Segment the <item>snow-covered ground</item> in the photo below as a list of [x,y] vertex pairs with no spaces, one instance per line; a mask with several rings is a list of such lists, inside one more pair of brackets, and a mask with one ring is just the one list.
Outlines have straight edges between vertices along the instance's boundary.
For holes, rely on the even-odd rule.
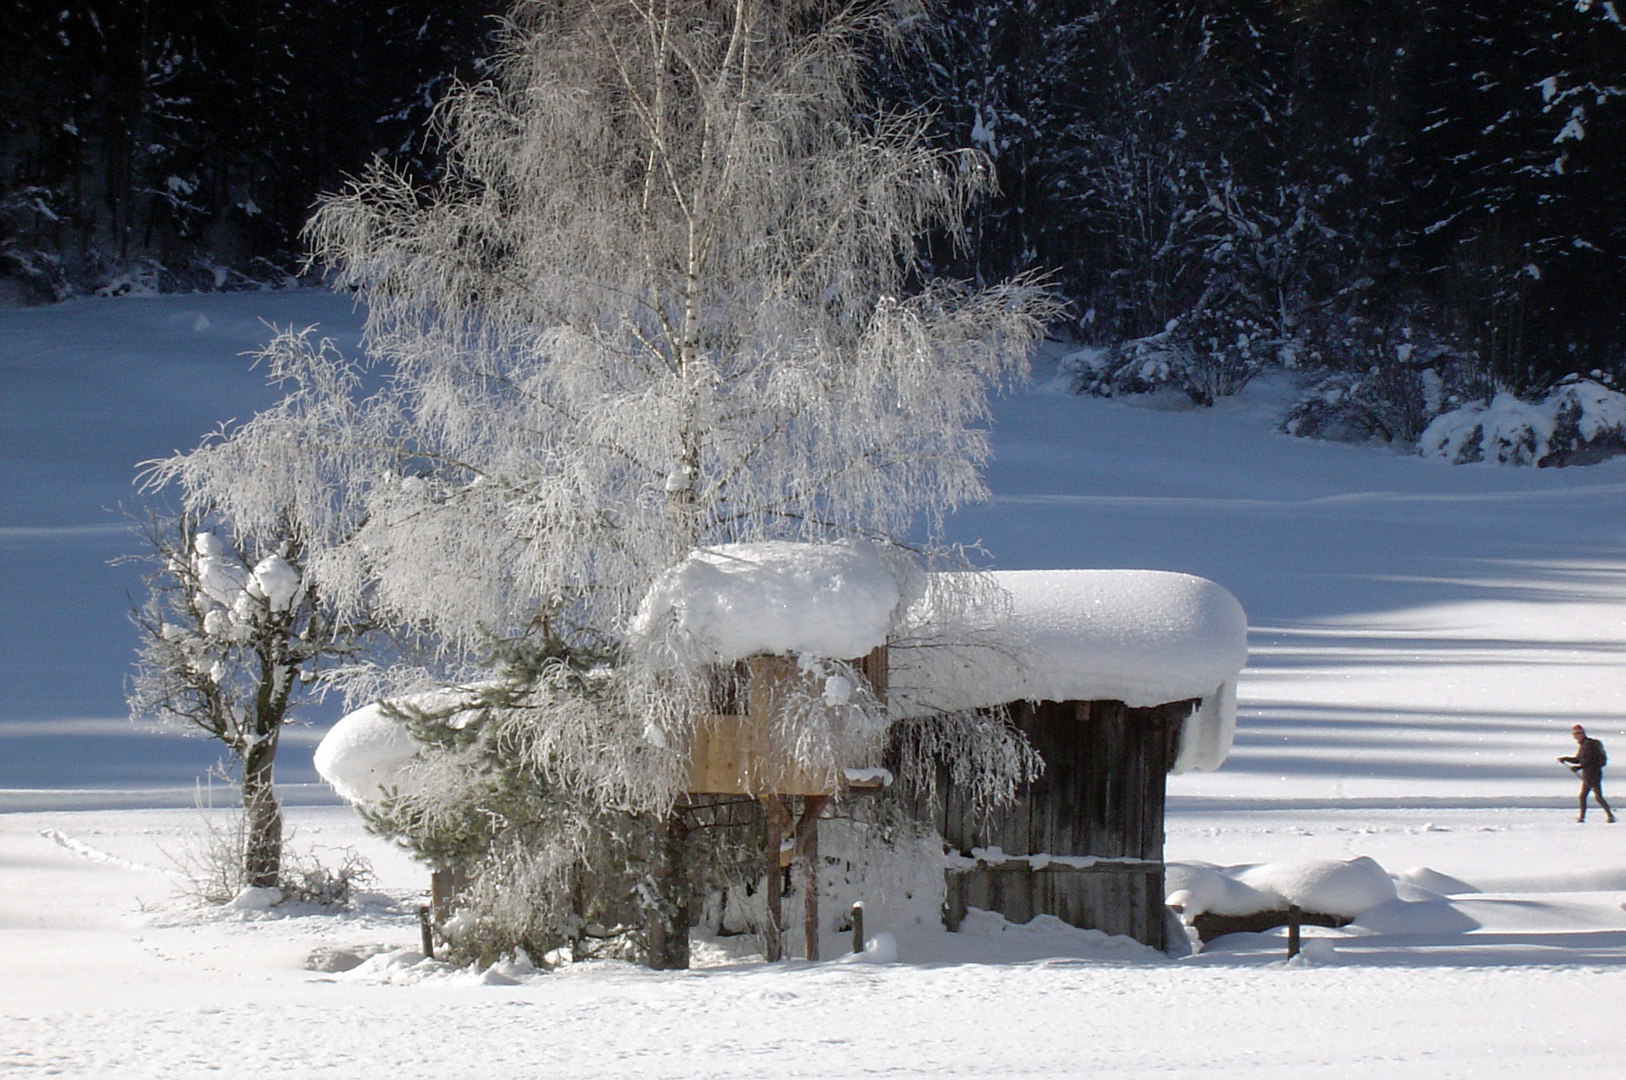
[[1233,592],[1250,614],[1250,663],[1240,679],[1237,749],[1223,769],[1171,781],[1168,858],[1224,866],[1368,857],[1407,882],[1462,882],[1431,896],[1413,890],[1344,931],[1313,929],[1303,958],[1285,963],[1281,934],[1236,937],[1177,961],[1098,935],[985,923],[957,936],[872,925],[896,939],[894,962],[760,965],[739,938],[700,946],[710,966],[679,975],[595,962],[549,974],[452,972],[413,962],[424,873],[374,838],[309,780],[313,729],[283,751],[296,847],[358,848],[375,863],[374,890],[353,913],[199,910],[177,895],[177,863],[202,829],[191,791],[213,748],[131,730],[122,719],[121,687],[135,638],[123,615],[140,570],[106,561],[135,547],[110,507],[133,504],[131,464],[190,444],[219,420],[246,415],[273,397],[238,354],[267,335],[260,321],[311,323],[353,342],[357,320],[344,301],[314,292],[87,301],[0,316],[0,928],[0,1071],[25,1075],[650,1076],[1217,1076],[1614,1076],[1626,1042],[1617,1013],[1626,991],[1626,826],[1573,822],[1573,778],[1555,762],[1576,720],[1626,755],[1621,656],[1626,633],[1626,461],[1570,471],[1447,466],[1373,449],[1305,443],[1272,432],[1283,387],[1269,382],[1211,411],[1139,408],[1033,390],[999,402],[992,503],[954,516],[956,538],[982,542],[999,568],[1136,567],[1199,573]]

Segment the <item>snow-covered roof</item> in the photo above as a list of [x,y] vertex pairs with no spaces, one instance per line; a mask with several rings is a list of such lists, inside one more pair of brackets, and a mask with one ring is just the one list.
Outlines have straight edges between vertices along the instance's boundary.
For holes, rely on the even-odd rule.
[[764,653],[847,659],[861,657],[886,641],[904,592],[900,577],[907,573],[901,563],[888,559],[877,545],[860,540],[816,544],[770,541],[728,544],[698,549],[656,581],[644,600],[630,631],[631,639],[648,647],[667,647],[679,655],[725,663]]
[[[1119,700],[1134,708],[1199,698],[1202,704],[1185,724],[1175,771],[1218,768],[1229,752],[1235,723],[1235,680],[1247,659],[1246,615],[1231,593],[1207,579],[1181,573],[1126,570],[999,571],[976,579],[994,587],[969,594],[983,599],[958,616],[944,643],[903,640],[890,654],[890,711],[898,716],[993,707],[1013,701]],[[908,566],[865,541],[816,544],[769,542],[701,548],[659,579],[646,597],[630,636],[647,648],[664,648],[676,658],[729,662],[765,652],[853,659],[886,642],[897,625],[898,611],[910,591]],[[325,736],[316,753],[316,770],[345,799],[359,803],[376,802],[387,788],[409,784],[418,747],[401,721],[374,704],[347,715]],[[454,704],[449,690],[432,702],[437,708]]]
[[1189,574],[1140,570],[1033,570],[992,572],[988,577],[1010,604],[994,611],[973,640],[892,651],[893,711],[902,715],[992,707],[1012,701],[1118,700],[1139,708],[1200,697],[1203,706],[1187,725],[1177,770],[1217,767],[1229,752],[1235,717],[1235,679],[1247,660],[1247,618],[1236,598],[1218,584]]

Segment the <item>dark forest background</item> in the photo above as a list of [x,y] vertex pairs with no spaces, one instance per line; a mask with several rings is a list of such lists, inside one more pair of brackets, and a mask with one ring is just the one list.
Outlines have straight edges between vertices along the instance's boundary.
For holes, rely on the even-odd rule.
[[[1043,271],[1072,302],[1073,319],[1057,332],[1105,348],[1075,370],[1080,387],[1108,394],[1170,385],[1200,403],[1233,391],[1264,366],[1283,363],[1325,375],[1321,397],[1345,402],[1326,433],[1408,439],[1442,401],[1506,390],[1533,395],[1575,372],[1617,375],[1626,353],[1626,5],[1591,0],[1107,0],[992,0],[945,5],[910,50],[876,60],[873,92],[884,106],[926,109],[945,145],[982,147],[997,164],[1003,192],[983,205],[968,237],[932,239],[933,269],[983,281]],[[425,123],[447,79],[480,77],[502,5],[481,0],[94,0],[67,5],[8,0],[0,12],[0,288],[14,302],[133,288],[221,288],[281,280],[301,267],[299,231],[314,201],[379,153],[426,177],[438,167]]]

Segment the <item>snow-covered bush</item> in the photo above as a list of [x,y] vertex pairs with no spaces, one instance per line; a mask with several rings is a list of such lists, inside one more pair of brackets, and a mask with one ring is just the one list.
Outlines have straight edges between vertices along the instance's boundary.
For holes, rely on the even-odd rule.
[[314,848],[283,847],[276,880],[257,884],[249,882],[243,853],[250,848],[250,816],[241,809],[212,811],[205,809],[200,829],[171,854],[180,894],[202,904],[219,906],[245,902],[244,897],[265,899],[276,905],[288,901],[331,907],[346,907],[358,889],[374,876],[370,862],[352,849],[342,849],[323,856]]
[[1410,445],[1436,415],[1484,392],[1485,381],[1479,364],[1446,336],[1429,329],[1429,311],[1420,301],[1399,303],[1394,313],[1379,319],[1362,314],[1372,303],[1357,296],[1318,312],[1303,327],[1302,340],[1295,345],[1294,367],[1323,373],[1309,381],[1282,421],[1281,430],[1290,435],[1341,442],[1375,442]]
[[1173,321],[1160,333],[1119,343],[1103,351],[1085,351],[1063,359],[1063,373],[1073,378],[1075,391],[1105,397],[1152,393],[1169,388],[1185,394],[1194,405],[1209,406],[1220,398],[1236,394],[1275,357],[1276,343],[1261,326],[1243,317],[1226,318],[1207,313],[1196,313]]
[[1522,401],[1509,394],[1498,394],[1487,403],[1473,402],[1435,417],[1418,439],[1420,455],[1454,464],[1482,462],[1490,464],[1553,466],[1590,464],[1626,451],[1626,397],[1603,383],[1599,372],[1592,378],[1570,376],[1537,402]]

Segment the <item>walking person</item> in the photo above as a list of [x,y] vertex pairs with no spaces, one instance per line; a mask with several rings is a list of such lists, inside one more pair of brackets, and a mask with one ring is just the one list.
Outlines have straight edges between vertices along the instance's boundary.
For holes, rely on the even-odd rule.
[[1577,744],[1577,753],[1570,756],[1561,756],[1557,760],[1568,765],[1581,779],[1578,822],[1585,822],[1588,792],[1594,794],[1598,803],[1605,811],[1608,823],[1614,823],[1616,819],[1602,791],[1602,771],[1607,762],[1607,756],[1601,741],[1587,736],[1583,727],[1578,724],[1572,727],[1572,734]]

